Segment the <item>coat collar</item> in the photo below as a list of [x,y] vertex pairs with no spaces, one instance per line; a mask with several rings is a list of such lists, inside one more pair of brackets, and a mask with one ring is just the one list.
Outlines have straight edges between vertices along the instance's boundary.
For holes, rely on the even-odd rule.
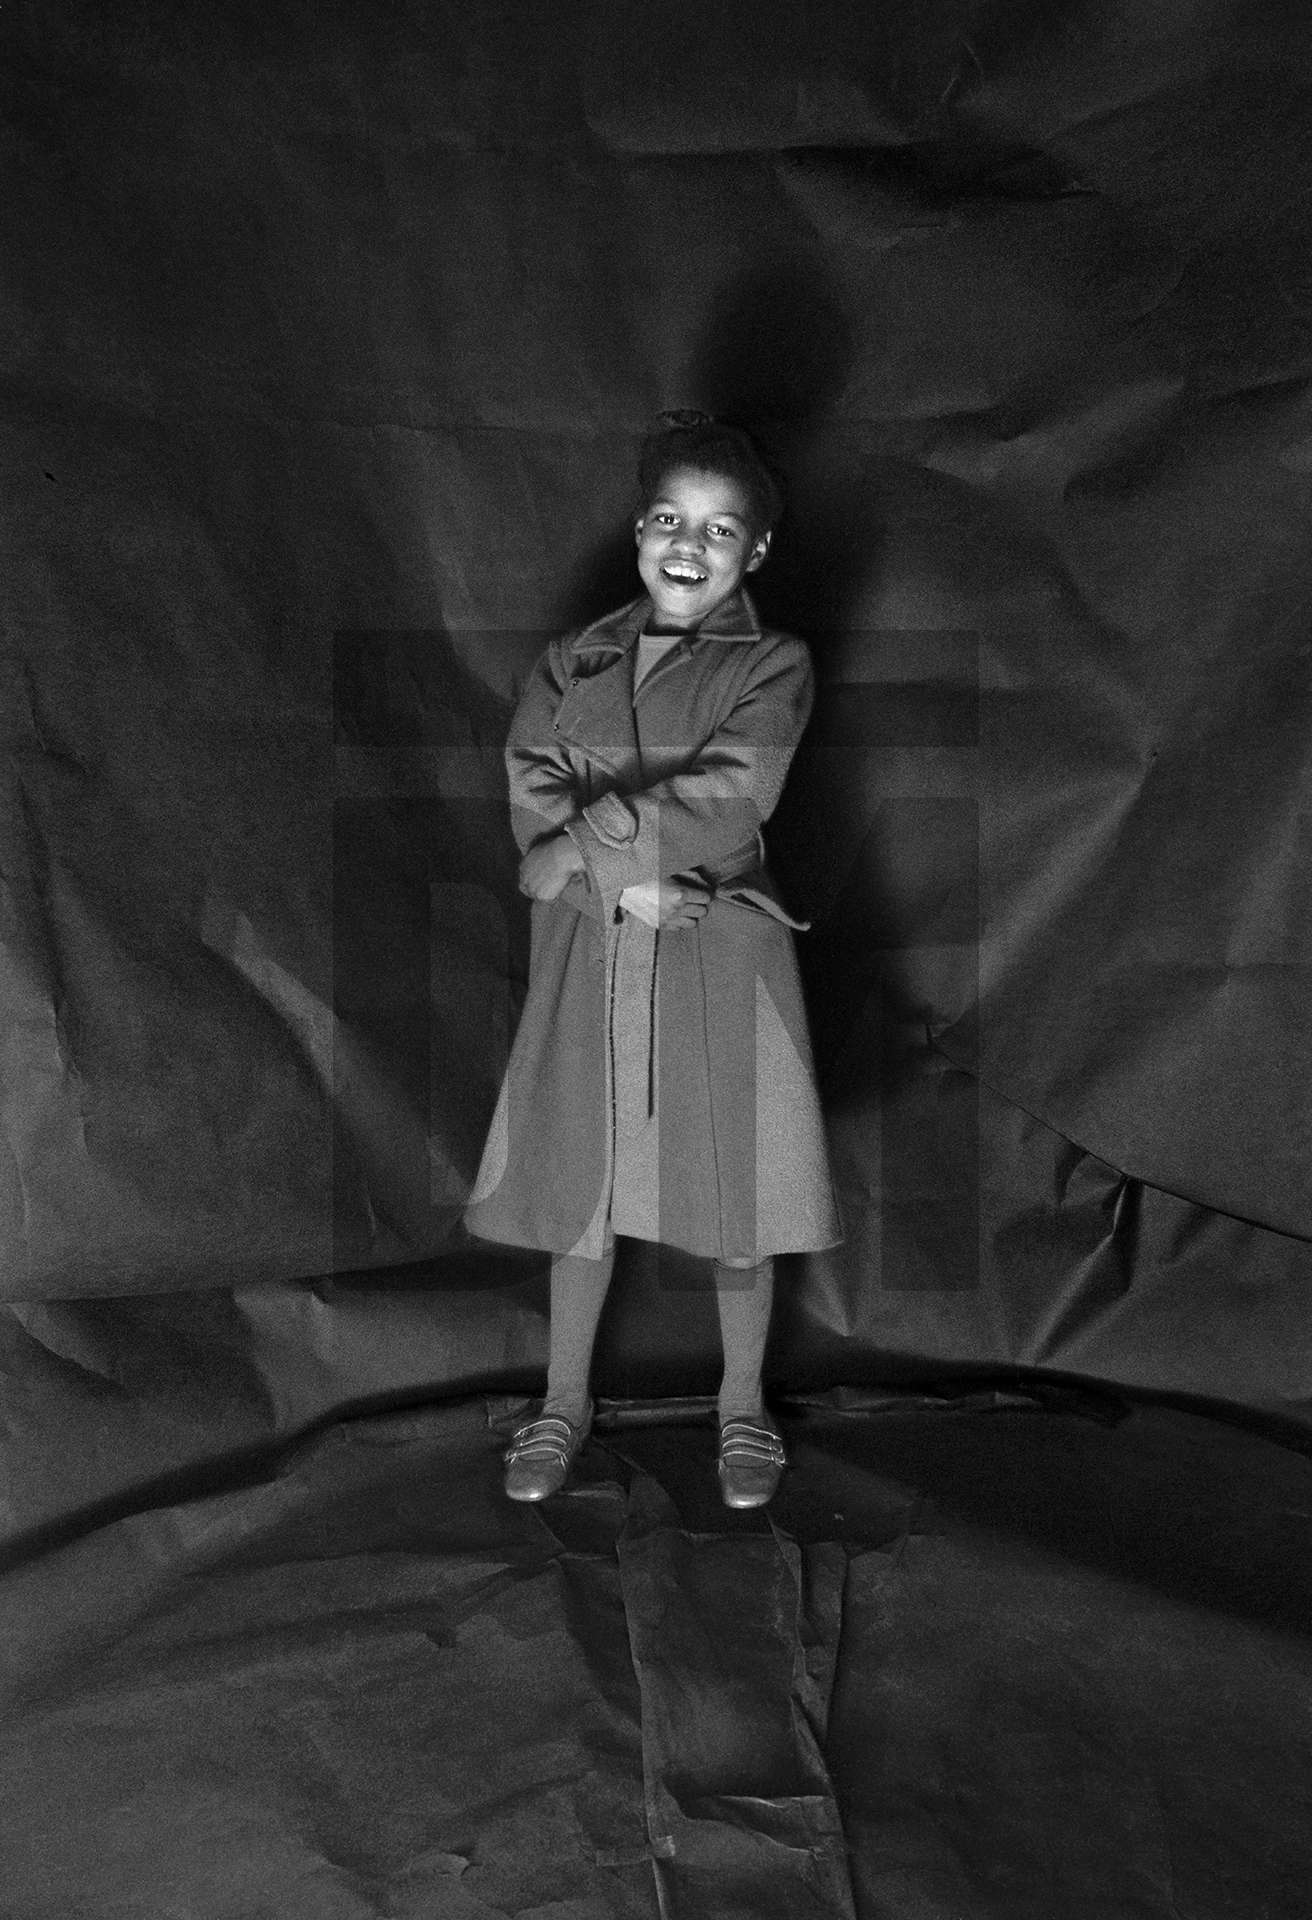
[[[616,770],[641,759],[634,714],[633,661],[637,640],[653,607],[650,597],[645,594],[583,630],[567,647],[567,654],[590,656],[588,670],[569,679],[553,727],[558,736],[580,748],[601,764]],[[669,653],[671,657],[659,663],[651,678],[676,670],[680,660],[687,660],[703,637],[735,642],[759,638],[761,631],[752,602],[741,588]]]
[[[593,623],[574,638],[571,644],[573,650],[624,652],[633,647],[653,609],[651,597],[646,593]],[[750,641],[760,638],[762,631],[754,605],[746,589],[741,587],[694,630],[683,638],[683,649],[688,650],[703,635],[727,641]]]

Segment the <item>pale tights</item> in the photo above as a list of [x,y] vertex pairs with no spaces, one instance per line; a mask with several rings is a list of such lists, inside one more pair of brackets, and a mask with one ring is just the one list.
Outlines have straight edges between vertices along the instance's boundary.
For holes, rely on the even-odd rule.
[[[544,1413],[560,1415],[578,1425],[586,1414],[590,1369],[597,1328],[613,1272],[614,1250],[597,1260],[566,1254],[552,1260],[550,1290],[550,1349]],[[773,1260],[769,1259],[749,1266],[715,1263],[716,1296],[725,1362],[718,1402],[718,1418],[741,1417],[760,1420],[763,1413],[761,1373],[773,1302]]]

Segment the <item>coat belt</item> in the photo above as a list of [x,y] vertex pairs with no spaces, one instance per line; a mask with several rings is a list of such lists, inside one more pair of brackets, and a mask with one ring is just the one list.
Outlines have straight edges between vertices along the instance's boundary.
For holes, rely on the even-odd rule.
[[703,864],[694,871],[705,876],[708,887],[712,890],[719,885],[739,878],[763,866],[763,849],[760,836],[757,834],[714,864]]

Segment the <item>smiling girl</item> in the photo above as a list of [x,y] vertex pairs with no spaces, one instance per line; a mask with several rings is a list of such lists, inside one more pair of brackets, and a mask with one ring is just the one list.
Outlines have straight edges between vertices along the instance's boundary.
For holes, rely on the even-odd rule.
[[725,1366],[718,1400],[720,1489],[729,1506],[758,1507],[772,1496],[787,1458],[762,1398],[761,1369],[773,1301],[774,1255],[834,1246],[840,1239],[792,936],[795,927],[769,874],[761,828],[773,810],[814,700],[811,661],[801,640],[761,626],[743,581],[765,561],[782,504],[777,484],[748,436],[701,413],[666,414],[642,448],[635,534],[642,596],[547,650],[527,681],[506,743],[513,829],[521,850],[520,889],[533,899],[529,989],[465,1222],[476,1235],[552,1253],[548,1387],[540,1415],[517,1429],[505,1459],[509,1497],[538,1500],[559,1490],[592,1425],[589,1375],[595,1334],[613,1268],[617,1234],[661,1242],[713,1261]]

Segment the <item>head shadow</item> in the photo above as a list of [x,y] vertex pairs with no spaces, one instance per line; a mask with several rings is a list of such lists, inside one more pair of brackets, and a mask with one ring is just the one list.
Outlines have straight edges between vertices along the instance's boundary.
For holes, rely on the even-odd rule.
[[[705,300],[691,336],[677,390],[664,396],[666,405],[694,407],[747,430],[786,480],[788,503],[765,567],[751,575],[751,593],[768,623],[803,633],[822,651],[824,634],[838,625],[849,595],[853,554],[869,566],[871,529],[858,537],[849,490],[837,477],[826,484],[817,455],[851,371],[855,353],[852,322],[820,257],[799,251],[755,265],[729,278]],[[577,626],[598,617],[641,591],[631,519],[626,515],[584,552],[555,609],[561,626]],[[631,504],[639,507],[635,449]]]
[[768,624],[803,634],[822,657],[826,635],[840,625],[853,588],[853,556],[868,564],[869,547],[856,528],[862,512],[850,489],[829,476],[822,451],[839,418],[838,404],[850,380],[855,356],[854,327],[839,290],[819,256],[800,252],[751,266],[727,281],[710,301],[690,350],[685,379],[689,403],[748,430],[785,478],[786,507],[765,566],[751,578],[751,592]]
[[709,307],[689,359],[688,401],[747,428],[785,478],[786,506],[765,565],[751,577],[750,590],[765,624],[801,635],[810,646],[818,679],[815,710],[766,833],[770,858],[787,900],[815,929],[797,946],[822,1087],[837,1075],[863,1008],[881,1004],[870,954],[855,966],[848,933],[834,907],[854,890],[848,832],[832,830],[853,811],[852,755],[843,751],[852,719],[850,690],[830,683],[838,641],[857,616],[857,604],[879,560],[878,490],[854,481],[843,400],[850,387],[858,354],[854,320],[823,258],[803,251],[760,263],[727,282]]

